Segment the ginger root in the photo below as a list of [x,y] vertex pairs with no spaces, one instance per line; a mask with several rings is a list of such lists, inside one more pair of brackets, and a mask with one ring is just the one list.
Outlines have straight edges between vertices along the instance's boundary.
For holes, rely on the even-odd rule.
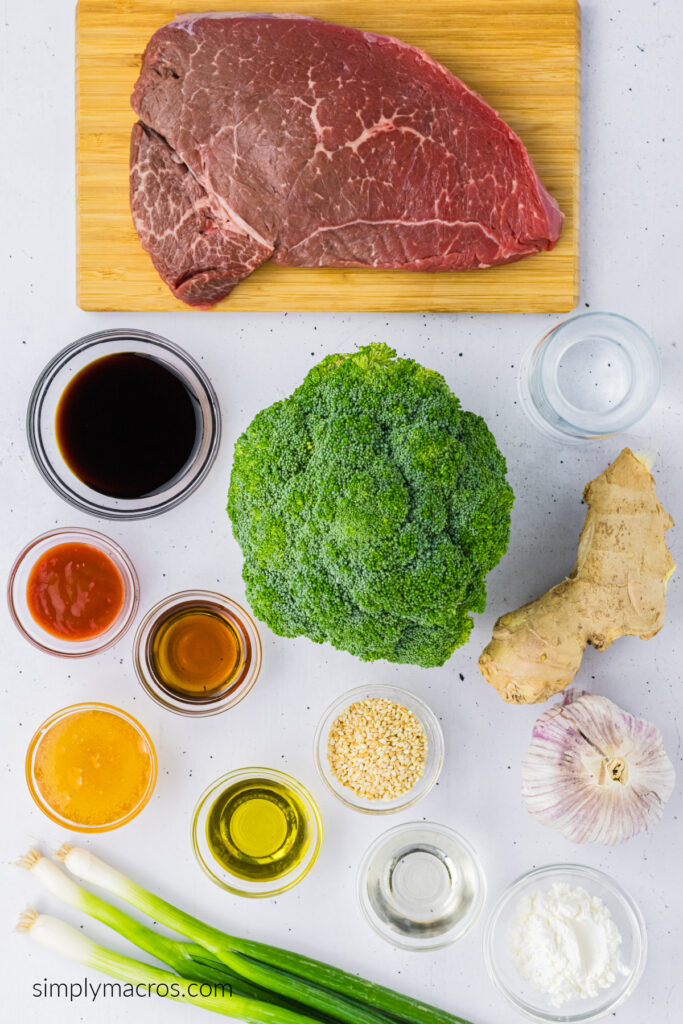
[[622,635],[636,635],[647,641],[664,625],[666,583],[675,566],[665,543],[665,533],[674,523],[657,499],[654,480],[643,462],[626,447],[612,464],[584,488],[584,499],[589,508],[579,542],[577,560],[571,575],[540,598],[500,618],[494,627],[492,639],[479,658],[479,667],[486,681],[493,685],[505,701],[521,704],[543,702],[569,685],[579,670],[584,650],[588,644],[601,651]]

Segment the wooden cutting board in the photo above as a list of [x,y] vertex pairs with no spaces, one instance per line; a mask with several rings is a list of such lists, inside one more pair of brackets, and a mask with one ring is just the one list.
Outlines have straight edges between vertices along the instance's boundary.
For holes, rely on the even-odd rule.
[[265,266],[257,271],[216,308],[227,311],[485,311],[556,312],[572,310],[578,300],[580,11],[575,0],[215,0],[79,0],[77,9],[76,72],[78,250],[77,283],[79,306],[90,311],[171,311],[188,309],[171,295],[140,246],[131,221],[128,203],[128,158],[130,129],[136,118],[128,104],[145,45],[153,32],[180,11],[221,10],[295,12],[401,38],[426,50],[484,97],[522,138],[543,181],[566,215],[563,233],[554,251],[490,270],[455,273],[415,273],[396,271],[292,268]]

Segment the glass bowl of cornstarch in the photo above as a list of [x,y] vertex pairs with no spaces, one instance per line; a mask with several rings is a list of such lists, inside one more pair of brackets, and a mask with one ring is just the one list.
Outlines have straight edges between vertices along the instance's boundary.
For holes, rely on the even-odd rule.
[[647,943],[644,921],[636,903],[612,878],[600,871],[579,865],[561,864],[534,869],[516,880],[502,893],[489,918],[484,939],[485,960],[492,980],[500,992],[517,1011],[536,1021],[576,1024],[597,1020],[613,1012],[635,989],[644,969]]

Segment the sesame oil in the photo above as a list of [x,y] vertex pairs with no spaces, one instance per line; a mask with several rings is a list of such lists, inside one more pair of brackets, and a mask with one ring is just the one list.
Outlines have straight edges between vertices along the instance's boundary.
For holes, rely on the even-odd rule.
[[150,659],[155,676],[165,691],[190,702],[213,700],[230,690],[239,678],[249,653],[241,624],[223,609],[206,604],[189,605],[183,604],[166,615],[158,624],[151,639]]

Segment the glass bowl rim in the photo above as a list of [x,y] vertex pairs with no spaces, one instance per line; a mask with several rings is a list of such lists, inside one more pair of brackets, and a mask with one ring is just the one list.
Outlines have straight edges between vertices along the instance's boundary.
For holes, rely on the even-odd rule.
[[[24,638],[36,648],[51,655],[66,658],[81,658],[101,653],[115,644],[127,633],[137,614],[140,598],[140,583],[134,564],[123,547],[105,534],[85,527],[59,527],[36,536],[23,547],[13,562],[8,578],[6,593],[9,613],[14,624]],[[14,596],[14,587],[17,576],[28,555],[42,543],[54,539],[56,548],[60,543],[60,539],[68,536],[84,538],[81,542],[103,551],[116,565],[123,578],[124,588],[129,590],[131,595],[130,608],[114,634],[101,644],[97,644],[98,636],[91,638],[93,646],[86,650],[57,650],[48,641],[42,642],[28,632],[19,615]],[[120,616],[100,636],[106,636],[117,623]],[[115,553],[116,559],[112,558],[107,548]],[[46,639],[50,634],[45,630]],[[102,541],[107,546],[102,548]]]
[[[28,788],[36,806],[53,822],[70,831],[88,834],[108,832],[127,824],[136,817],[146,806],[151,798],[156,784],[158,771],[158,761],[155,746],[148,732],[133,715],[121,708],[107,703],[87,701],[69,705],[55,712],[43,721],[35,731],[28,745],[25,760],[25,775]],[[138,804],[122,818],[113,823],[94,826],[80,825],[60,816],[41,796],[33,771],[33,756],[42,738],[56,722],[74,713],[91,710],[102,710],[114,714],[128,722],[142,739],[149,754],[151,768],[147,786]]]
[[[28,445],[33,461],[40,474],[55,494],[72,506],[90,515],[111,520],[134,520],[154,517],[172,509],[189,497],[202,483],[214,464],[220,445],[222,422],[219,401],[211,381],[197,360],[180,346],[157,333],[135,328],[112,328],[90,333],[74,340],[57,352],[41,370],[30,393],[25,420],[25,426]],[[210,415],[202,421],[210,441],[203,459],[199,464],[195,455],[181,479],[188,478],[184,487],[172,497],[163,500],[163,490],[156,495],[161,500],[153,506],[121,509],[97,503],[72,491],[49,461],[44,450],[40,420],[43,403],[57,375],[73,357],[94,347],[118,340],[129,340],[171,353],[195,375],[208,403]],[[108,496],[101,495],[102,502],[108,501]]]
[[[144,615],[137,627],[132,647],[133,660],[137,678],[144,691],[157,705],[170,712],[189,718],[209,717],[231,709],[239,704],[249,693],[258,679],[262,665],[262,643],[256,623],[249,611],[232,598],[218,592],[199,589],[187,589],[172,593],[156,602]],[[252,658],[248,674],[239,686],[226,692],[223,697],[210,706],[188,703],[186,708],[177,707],[168,702],[168,694],[154,677],[148,678],[142,655],[142,647],[146,632],[151,632],[165,610],[174,605],[193,600],[199,605],[203,602],[225,608],[245,621],[252,645]]]
[[[306,786],[291,775],[278,769],[259,766],[251,766],[232,770],[218,777],[203,790],[195,805],[192,817],[191,834],[192,846],[196,861],[212,882],[231,894],[249,898],[271,898],[291,889],[304,879],[317,861],[322,844],[323,832],[323,821],[317,802]],[[296,792],[303,800],[315,827],[312,831],[313,848],[310,856],[302,870],[283,884],[278,885],[278,879],[272,880],[276,887],[268,890],[251,892],[229,884],[215,874],[202,856],[198,843],[197,832],[200,815],[209,798],[219,789],[225,789],[228,783],[260,777],[282,782]],[[238,884],[241,880],[231,875],[235,878]],[[226,874],[230,874],[225,868]]]
[[[498,991],[517,1012],[531,1020],[545,1024],[588,1024],[611,1013],[626,1001],[636,988],[642,976],[647,958],[648,946],[646,925],[640,908],[629,892],[602,870],[574,862],[562,862],[534,868],[518,876],[504,888],[489,914],[483,938],[484,959],[489,977]],[[561,1007],[557,1007],[557,1013],[530,1010],[505,986],[498,973],[492,951],[494,937],[502,912],[512,899],[532,879],[548,878],[566,872],[571,872],[592,880],[611,892],[625,910],[632,923],[636,947],[635,962],[624,988],[608,1002],[609,990],[605,990],[605,1001],[601,1006],[585,1012],[570,1014],[561,1012]]]
[[[365,851],[359,863],[356,876],[356,894],[363,916],[377,934],[391,945],[413,952],[431,952],[452,945],[467,935],[477,923],[485,906],[487,894],[487,880],[480,857],[472,843],[461,833],[445,824],[428,820],[416,820],[392,826],[375,838]],[[445,933],[444,937],[436,937],[433,943],[417,946],[406,940],[402,941],[399,936],[391,937],[380,929],[375,919],[370,913],[363,898],[368,869],[372,857],[384,842],[391,836],[418,829],[431,829],[447,835],[461,845],[470,858],[476,872],[478,883],[478,893],[466,925],[462,931],[456,934]]]
[[[315,729],[313,744],[314,760],[319,774],[327,789],[343,804],[358,812],[374,815],[384,815],[404,811],[418,802],[432,790],[441,774],[445,752],[445,741],[441,725],[434,711],[423,699],[407,689],[390,684],[371,683],[355,687],[339,695],[324,710]],[[396,703],[407,697],[417,708],[409,707],[423,726],[427,723],[436,737],[435,764],[430,777],[421,776],[409,790],[383,808],[353,802],[357,799],[350,789],[348,797],[337,791],[328,779],[326,751],[321,750],[323,736],[328,726],[338,714],[363,695],[371,698],[384,696]]]
[[[548,329],[537,342],[523,354],[517,379],[517,390],[523,410],[537,429],[551,440],[561,444],[581,444],[582,442],[604,440],[632,430],[652,410],[661,389],[663,371],[661,354],[649,332],[630,317],[606,310],[592,310],[569,315]],[[538,366],[540,373],[548,358],[548,348],[576,321],[599,318],[622,322],[638,334],[650,358],[655,374],[656,384],[648,401],[641,401],[635,412],[625,419],[617,416],[622,402],[609,413],[595,414],[596,420],[589,426],[575,422],[575,417],[583,412],[564,398],[561,411],[554,410],[566,429],[546,420],[537,408],[531,397],[529,381],[533,368]],[[597,418],[602,420],[598,427]]]

